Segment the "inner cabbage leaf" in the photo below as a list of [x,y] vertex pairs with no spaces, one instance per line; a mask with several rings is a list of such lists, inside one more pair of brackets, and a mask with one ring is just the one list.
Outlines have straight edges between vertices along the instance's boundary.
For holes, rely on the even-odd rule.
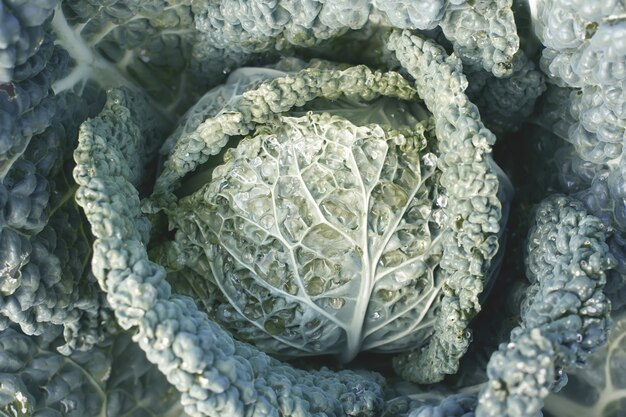
[[[443,276],[437,268],[443,252],[442,237],[451,231],[451,222],[443,211],[448,201],[444,191],[438,184],[437,152],[432,120],[426,118],[411,129],[394,130],[383,124],[357,125],[338,115],[311,112],[303,116],[280,116],[276,126],[263,126],[224,155],[225,164],[213,169],[213,180],[191,195],[183,198],[170,221],[176,232],[172,250],[189,271],[190,286],[198,288],[203,280],[210,280],[201,295],[216,319],[242,339],[251,341],[265,351],[289,355],[332,353],[350,361],[361,350],[393,352],[415,348],[425,343],[432,333],[438,300],[442,297]],[[220,290],[217,296],[209,288],[214,286]]]

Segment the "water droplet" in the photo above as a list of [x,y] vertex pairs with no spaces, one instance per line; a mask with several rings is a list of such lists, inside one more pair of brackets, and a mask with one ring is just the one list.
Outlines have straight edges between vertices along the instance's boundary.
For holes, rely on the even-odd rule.
[[242,255],[242,260],[247,263],[249,264],[254,262],[255,258],[254,254],[248,251],[245,251]]
[[142,48],[140,48],[138,56],[139,56],[139,60],[143,62],[144,63],[148,63],[150,62],[150,58],[146,49]]
[[437,163],[437,156],[432,153],[426,153],[422,158],[422,162],[425,166],[430,167],[435,167]]
[[440,227],[442,227],[446,224],[447,220],[447,216],[443,210],[437,210],[433,213],[432,217],[433,221]]
[[66,399],[61,400],[61,404],[63,405],[64,413],[69,413],[77,408],[77,402],[66,398]]
[[342,308],[345,304],[345,299],[341,298],[330,298],[328,302],[329,306],[334,309],[337,310]]
[[369,319],[375,321],[375,320],[379,320],[382,316],[381,312],[378,310],[376,310],[374,311],[368,315]]
[[316,330],[310,335],[310,340],[318,340],[321,338],[322,334],[322,329],[320,328]]

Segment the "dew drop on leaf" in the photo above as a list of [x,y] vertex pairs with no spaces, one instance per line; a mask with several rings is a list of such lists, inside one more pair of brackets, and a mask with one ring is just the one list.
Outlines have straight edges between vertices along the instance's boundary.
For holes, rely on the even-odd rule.
[[422,162],[425,166],[430,167],[435,167],[437,163],[437,156],[432,153],[426,153],[422,158]]
[[433,221],[437,224],[437,226],[441,228],[442,227],[446,224],[448,218],[447,217],[443,210],[437,210],[433,213],[432,217]]
[[373,321],[379,320],[382,316],[381,312],[379,310],[375,310],[368,315],[368,318]]
[[341,309],[345,304],[345,299],[343,298],[330,298],[328,302],[328,305],[332,308],[336,310]]

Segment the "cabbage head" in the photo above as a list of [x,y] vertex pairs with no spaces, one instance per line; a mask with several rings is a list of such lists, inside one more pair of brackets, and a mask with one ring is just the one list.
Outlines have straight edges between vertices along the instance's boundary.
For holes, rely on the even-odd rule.
[[[214,319],[239,339],[255,344],[263,351],[285,356],[332,354],[347,362],[363,350],[390,353],[425,349],[436,331],[444,332],[442,320],[455,322],[455,312],[442,311],[444,298],[473,302],[468,313],[460,312],[460,341],[470,337],[465,325],[480,308],[477,297],[486,288],[493,271],[490,261],[497,252],[501,204],[496,195],[506,198],[507,181],[492,160],[455,162],[451,151],[460,151],[436,136],[435,118],[420,101],[412,84],[396,72],[374,72],[364,67],[343,68],[320,60],[308,65],[288,60],[275,68],[247,68],[236,71],[226,84],[209,92],[188,115],[164,148],[172,160],[182,152],[185,162],[199,154],[197,138],[213,124],[242,110],[254,112],[255,106],[246,102],[256,95],[270,97],[290,85],[297,105],[283,112],[274,111],[266,123],[257,123],[248,134],[238,134],[239,144],[210,159],[205,157],[172,187],[174,195],[166,209],[170,232],[166,243],[153,249],[154,257],[168,269],[168,277],[178,291],[192,295]],[[330,83],[335,88],[316,95],[312,84]],[[375,94],[360,90],[369,83],[383,89]],[[455,294],[452,281],[458,279],[465,294]],[[155,192],[170,173],[167,162]],[[464,156],[475,156],[475,151],[469,148]]]

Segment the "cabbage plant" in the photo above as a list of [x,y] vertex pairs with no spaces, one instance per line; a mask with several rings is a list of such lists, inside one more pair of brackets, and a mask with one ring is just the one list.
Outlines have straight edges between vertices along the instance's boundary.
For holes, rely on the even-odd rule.
[[[519,1],[237,0],[106,0],[0,0],[0,375],[0,415],[391,417],[458,416],[523,416],[584,414],[619,415],[623,407],[619,375],[606,370],[623,368],[620,307],[625,303],[622,163],[623,5],[617,1],[591,5],[562,0]],[[582,396],[591,391],[583,381],[594,381],[598,395]]]

